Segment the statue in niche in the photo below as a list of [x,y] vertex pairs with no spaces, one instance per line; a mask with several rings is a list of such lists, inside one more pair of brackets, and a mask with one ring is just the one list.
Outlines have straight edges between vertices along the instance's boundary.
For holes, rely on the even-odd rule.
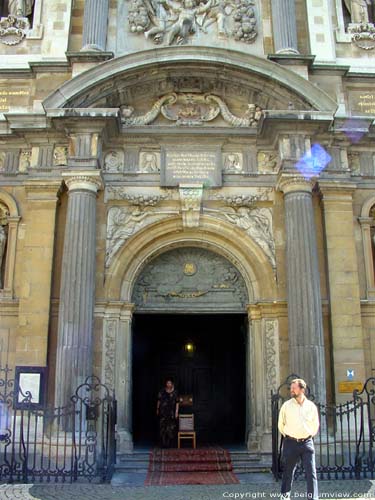
[[370,22],[370,17],[372,18],[369,13],[369,8],[372,4],[371,0],[344,0],[344,3],[351,17],[351,22],[355,24],[358,23],[364,24]]
[[8,14],[17,17],[27,17],[31,15],[33,10],[34,0],[9,0],[8,3]]
[[5,252],[6,248],[7,236],[6,231],[4,226],[0,224],[0,290],[4,286],[3,282],[4,278],[5,260]]

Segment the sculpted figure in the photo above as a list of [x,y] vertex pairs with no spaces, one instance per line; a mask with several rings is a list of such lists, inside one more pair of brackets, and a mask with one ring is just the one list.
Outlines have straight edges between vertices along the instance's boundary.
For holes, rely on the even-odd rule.
[[173,23],[168,30],[165,25],[158,21],[158,26],[156,26],[145,33],[146,37],[159,35],[168,31],[167,44],[171,45],[174,43],[182,44],[186,42],[189,35],[195,33],[197,28],[197,16],[206,13],[211,8],[213,0],[209,0],[206,4],[197,5],[195,0],[181,0],[181,2],[175,2],[171,0],[160,0],[160,3],[166,11],[170,13],[170,19]]
[[344,0],[346,6],[351,16],[351,23],[367,23],[370,21],[369,14],[369,6],[371,6],[371,0]]
[[26,17],[32,14],[33,4],[34,6],[34,0],[8,0],[8,14],[11,15],[18,17]]
[[5,249],[7,236],[6,235],[4,227],[0,224],[0,288],[4,288],[3,287],[2,264],[5,257]]

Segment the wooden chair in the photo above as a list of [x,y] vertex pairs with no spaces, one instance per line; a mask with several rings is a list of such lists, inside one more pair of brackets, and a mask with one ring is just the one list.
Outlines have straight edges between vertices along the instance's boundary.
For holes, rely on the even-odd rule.
[[178,445],[180,449],[181,440],[186,439],[191,439],[192,441],[193,449],[197,448],[196,447],[196,433],[194,429],[194,414],[180,414],[179,417]]

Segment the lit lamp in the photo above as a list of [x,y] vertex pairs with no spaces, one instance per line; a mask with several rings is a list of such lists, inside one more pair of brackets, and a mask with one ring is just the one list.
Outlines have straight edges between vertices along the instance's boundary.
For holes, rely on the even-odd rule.
[[189,356],[191,356],[194,354],[195,350],[195,346],[193,342],[189,340],[185,343],[184,348],[185,353]]

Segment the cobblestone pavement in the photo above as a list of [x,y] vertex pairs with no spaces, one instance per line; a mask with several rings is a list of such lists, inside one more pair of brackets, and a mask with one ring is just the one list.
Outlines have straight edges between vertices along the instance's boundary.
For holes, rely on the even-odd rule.
[[[84,484],[64,484],[14,485],[0,485],[0,500],[16,499],[31,500],[112,500],[222,500],[263,499],[267,500],[279,497],[280,483],[268,482],[254,482],[246,484],[211,486],[201,486],[197,485],[185,486],[154,486],[150,487],[136,486],[120,486]],[[320,481],[320,498],[329,500],[354,499],[375,499],[375,481],[365,480],[355,481],[348,480],[346,481]],[[298,482],[295,486],[292,496],[292,500],[299,500],[306,498],[303,482]]]

